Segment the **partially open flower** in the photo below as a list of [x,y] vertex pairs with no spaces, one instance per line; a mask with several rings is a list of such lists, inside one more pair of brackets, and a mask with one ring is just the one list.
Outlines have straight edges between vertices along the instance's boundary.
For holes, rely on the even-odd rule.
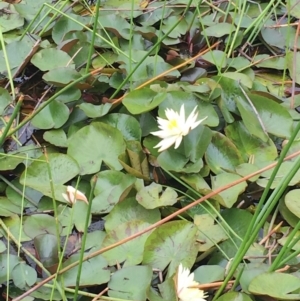
[[75,200],[81,200],[88,204],[88,201],[85,195],[80,191],[71,186],[67,186],[67,193],[62,193],[63,198],[69,203],[72,205],[77,201]]
[[167,119],[163,119],[159,117],[157,118],[159,126],[158,127],[162,130],[150,133],[163,139],[162,141],[155,146],[155,148],[159,148],[159,152],[165,150],[175,143],[175,149],[178,148],[184,136],[185,136],[193,129],[197,127],[200,123],[204,121],[207,117],[206,117],[198,121],[196,121],[199,113],[195,113],[197,108],[196,106],[186,120],[185,118],[185,110],[183,104],[180,109],[180,114],[172,109],[166,109],[165,112]]
[[176,273],[175,278],[176,289],[178,298],[181,301],[205,301],[206,296],[203,290],[194,287],[200,284],[194,280],[194,273],[190,273],[189,269],[184,267],[180,264]]

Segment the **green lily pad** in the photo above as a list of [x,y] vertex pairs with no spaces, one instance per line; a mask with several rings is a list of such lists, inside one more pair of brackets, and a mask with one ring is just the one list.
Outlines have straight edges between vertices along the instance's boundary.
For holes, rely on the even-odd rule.
[[39,260],[44,266],[44,267],[48,268],[56,264],[58,264],[59,260],[58,255],[58,250],[59,246],[58,243],[57,238],[54,234],[44,233],[43,234],[37,235],[34,239],[34,245],[36,253],[36,255]]
[[[26,185],[35,189],[39,191],[51,190],[50,180],[55,185],[63,184],[67,182],[76,176],[79,172],[79,168],[75,160],[69,156],[64,154],[56,153],[48,154],[48,159],[44,156],[40,157],[39,160],[34,161],[28,168],[27,171],[22,173],[20,180],[20,184]],[[50,170],[51,177],[50,179],[48,167]]]
[[[88,260],[83,262],[81,267],[80,276],[80,286],[86,287],[84,286],[98,285],[109,282],[110,276],[110,272],[107,268],[107,263],[103,256],[99,255],[98,256],[91,258]],[[63,282],[65,287],[76,287],[76,281],[78,273],[78,265],[63,273]],[[63,263],[63,267],[66,267],[76,261],[80,260],[80,254],[75,254],[69,258]]]
[[296,189],[289,191],[285,196],[285,204],[290,211],[299,218],[300,218],[300,207],[299,205],[300,189]]
[[80,174],[91,174],[99,171],[102,163],[104,163],[111,168],[118,170],[122,169],[121,165],[118,161],[118,156],[125,152],[125,143],[122,135],[120,131],[108,125],[99,122],[95,122],[90,125],[83,127],[69,138],[68,145],[68,154],[74,158],[78,163],[80,167]]
[[42,71],[52,70],[60,67],[64,67],[68,66],[73,68],[74,70],[75,66],[74,64],[70,64],[72,61],[71,57],[65,52],[61,50],[59,50],[55,48],[47,48],[39,51],[32,57],[31,62],[34,65]]
[[195,271],[194,269],[194,278],[198,283],[205,284],[223,280],[225,276],[225,268],[218,265],[201,265],[203,266],[199,266]]
[[225,35],[228,35],[232,33],[236,30],[234,25],[229,23],[227,23],[223,22],[225,23],[220,23],[212,25],[206,28],[202,31],[202,35],[206,36],[210,36],[214,37],[219,38]]
[[99,105],[94,105],[90,103],[83,103],[78,106],[88,117],[93,118],[101,117],[107,114],[112,106],[112,104],[108,103],[103,104]]
[[44,129],[59,128],[68,120],[69,115],[69,111],[68,107],[64,104],[55,100],[54,100],[40,112],[32,119],[32,125],[40,129]]
[[139,122],[132,116],[125,114],[119,114],[113,113],[106,116],[101,119],[101,122],[105,123],[113,127],[118,129],[123,135],[124,140],[126,141],[130,141],[134,140],[139,141],[141,140],[141,130]]
[[46,142],[47,141],[53,145],[60,147],[67,147],[67,137],[65,132],[61,129],[56,129],[58,130],[51,130],[47,131],[43,134],[43,138]]
[[[247,186],[247,184],[244,180],[244,182],[238,184],[219,193],[219,196],[223,197],[222,198],[222,200],[221,205],[227,208],[231,208],[236,202],[239,195],[243,192],[244,192]],[[233,183],[233,182],[241,179],[241,177],[235,174],[231,174],[225,172],[212,177],[211,176],[212,187],[213,191],[228,184]]]
[[210,249],[216,244],[227,239],[228,238],[225,232],[219,224],[215,224],[214,218],[212,217],[208,214],[203,214],[199,215],[195,215],[194,218],[194,222],[197,227],[198,227],[198,241],[202,241],[198,245],[198,251],[200,252],[204,252]]
[[136,266],[132,267],[126,267],[119,270],[114,273],[111,279],[108,284],[109,289],[108,294],[111,297],[126,300],[133,300],[146,301],[147,297],[147,292],[150,287],[152,276],[152,269],[147,266]]
[[135,198],[126,198],[126,199],[118,203],[105,218],[105,228],[108,233],[113,230],[119,225],[130,221],[139,220],[143,221],[147,223],[152,224],[160,220],[160,213],[159,209],[147,210],[136,201]]
[[24,262],[21,262],[15,266],[12,271],[12,279],[14,283],[17,287],[21,289],[25,289],[27,286],[31,286],[36,282],[37,278],[37,274],[35,270]]
[[9,90],[3,89],[5,88],[0,88],[0,115],[2,115],[7,107],[12,101],[11,97],[8,91]]
[[251,161],[257,164],[274,160],[278,157],[277,149],[273,141],[269,139],[265,142],[251,134],[246,127],[243,122],[237,121],[225,127],[225,132],[227,137],[231,139],[238,148],[244,160],[244,161],[248,161],[251,157]]
[[217,301],[252,301],[252,299],[248,295],[244,293],[234,292],[227,292],[216,300]]
[[208,52],[202,56],[202,60],[203,59],[215,65],[219,68],[225,68],[227,65],[227,55],[223,51],[217,50],[213,50],[209,52]]
[[156,268],[162,271],[168,266],[168,271],[167,278],[172,276],[181,262],[185,267],[191,267],[195,261],[198,250],[197,245],[195,244],[197,236],[197,227],[190,222],[182,221],[170,221],[155,229],[148,238],[145,244],[144,253],[143,264],[147,264],[153,268]]
[[[106,252],[103,255],[111,266],[116,264],[116,262],[120,263],[124,263],[123,266],[131,266],[136,265],[141,263],[143,259],[144,248],[145,242],[151,233],[152,232],[148,232],[136,238]],[[108,233],[104,239],[102,247],[106,247],[111,245],[136,233],[145,229],[151,225],[141,220],[133,220],[120,224]]]
[[15,266],[17,266],[20,262],[18,256],[10,254],[0,254],[0,283],[6,283],[8,279],[12,279],[12,272]]
[[21,214],[21,207],[18,206],[11,202],[8,198],[4,197],[0,197],[0,216],[9,217],[7,216],[12,216],[15,214]]
[[45,81],[58,87],[63,87],[74,81],[78,80],[81,76],[79,72],[70,67],[62,67],[54,69],[53,69],[49,71],[42,76]]
[[57,227],[58,227],[58,231],[61,232],[61,225],[55,221],[57,220],[52,216],[44,214],[36,214],[31,216],[27,217],[24,223],[24,231],[29,237],[34,238],[39,235],[44,234],[51,234],[56,235],[57,231]]
[[135,114],[139,114],[144,113],[150,111],[156,107],[162,102],[163,102],[166,97],[167,94],[163,92],[164,93],[158,93],[149,88],[144,88],[142,89],[134,90],[128,93],[125,97],[122,103],[127,109],[130,113]]
[[133,185],[136,180],[136,178],[128,174],[125,174],[119,171],[107,170],[108,171],[103,171],[97,174],[97,179],[94,192],[95,196],[92,201],[92,207],[91,211],[95,214],[106,213],[110,212],[115,205],[120,201],[124,199],[130,191]]
[[24,25],[24,18],[19,14],[14,5],[6,2],[1,2],[0,5],[0,9],[1,13],[3,11],[0,16],[0,25],[2,33],[8,32],[21,27]]
[[259,275],[252,280],[249,285],[249,291],[254,294],[259,295],[266,295],[277,299],[284,300],[300,300],[300,294],[294,293],[292,292],[299,291],[300,287],[300,279],[292,275],[276,272],[271,273],[264,273]]
[[216,131],[213,135],[212,140],[207,149],[205,154],[205,158],[208,165],[212,171],[216,174],[221,173],[225,171],[234,171],[236,166],[242,163],[244,163],[242,157],[238,148],[234,145],[232,141],[222,134]]
[[151,183],[150,185],[145,187],[138,191],[137,196],[136,194],[136,198],[137,202],[147,209],[153,209],[159,207],[172,205],[176,203],[178,195],[177,195],[176,191],[169,187],[167,187],[163,192],[163,187],[160,185],[155,183]]

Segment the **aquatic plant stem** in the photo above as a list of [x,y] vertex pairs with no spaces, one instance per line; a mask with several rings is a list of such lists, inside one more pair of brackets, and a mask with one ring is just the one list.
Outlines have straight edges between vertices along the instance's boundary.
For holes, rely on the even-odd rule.
[[94,192],[96,185],[98,177],[94,176],[91,181],[92,185],[91,186],[91,190],[88,199],[88,211],[87,209],[85,224],[84,229],[85,229],[82,240],[81,244],[81,248],[80,252],[78,270],[76,279],[76,283],[74,296],[73,300],[76,301],[77,299],[80,282],[82,266],[84,256],[86,240],[87,238],[88,226],[91,213],[92,201],[94,194]]
[[24,95],[21,95],[18,99],[17,103],[9,120],[6,125],[0,138],[0,147],[2,146],[6,138],[16,132],[18,129],[18,127],[14,128],[13,132],[10,135],[10,132],[9,131],[15,119],[19,112],[24,99]]
[[[152,230],[173,219],[178,215],[183,213],[187,210],[214,196],[227,189],[245,181],[266,171],[276,166],[279,162],[275,162],[257,171],[224,186],[223,186],[208,194],[180,209],[159,221],[153,224],[147,228],[132,235],[126,238],[111,245],[94,252],[85,257],[82,261],[85,261],[108,251],[112,249],[136,238]],[[34,291],[56,277],[56,274],[54,274],[39,283],[35,286],[31,288],[26,292],[19,296],[13,299],[12,301],[20,301]],[[59,271],[59,275],[63,273],[78,265],[80,261],[77,261]],[[300,151],[298,151],[284,158],[285,161],[291,159],[300,155]]]

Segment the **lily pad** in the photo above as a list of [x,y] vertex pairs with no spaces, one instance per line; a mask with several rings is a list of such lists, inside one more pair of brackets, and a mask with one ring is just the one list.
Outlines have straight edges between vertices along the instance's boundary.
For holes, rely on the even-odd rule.
[[138,204],[135,198],[127,198],[116,205],[112,210],[105,218],[105,228],[107,232],[109,232],[116,228],[119,225],[131,221],[136,220],[140,220],[150,224],[157,222],[160,218],[160,212],[158,209],[148,210],[142,206]]
[[[117,263],[123,263],[123,266],[131,266],[136,265],[141,263],[143,259],[144,248],[145,242],[151,233],[152,232],[148,232],[142,235],[141,235],[133,240],[129,241],[106,252],[103,255],[111,266]],[[120,224],[108,233],[103,242],[102,248],[103,247],[109,246],[115,243],[124,239],[133,234],[143,230],[151,225],[141,220],[133,220]]]
[[118,161],[118,156],[125,151],[125,143],[122,135],[119,130],[100,122],[95,122],[90,125],[83,127],[69,138],[68,145],[68,154],[74,158],[78,163],[80,167],[80,174],[91,174],[99,171],[102,163],[104,163],[111,168],[118,170],[122,169],[121,165]]
[[163,192],[163,188],[161,185],[154,183],[150,184],[150,185],[139,190],[136,196],[136,200],[139,201],[137,202],[147,209],[153,209],[159,207],[172,205],[176,203],[178,195],[177,195],[176,191],[169,187],[167,187]]
[[[168,272],[167,277],[171,277],[175,272],[180,263],[187,267],[191,267],[195,260],[198,250],[197,251],[196,238],[197,228],[192,223],[184,221],[171,221],[154,230],[148,238],[145,244],[143,263],[149,265],[153,268],[156,268],[162,271],[168,266]],[[185,244],[181,244],[183,240]]]
[[216,174],[221,173],[225,171],[234,171],[236,166],[242,163],[244,163],[240,152],[230,139],[220,133],[216,132],[213,135],[212,140],[207,149],[205,154],[205,158],[208,165],[212,171]]
[[279,273],[278,271],[273,273],[264,273],[259,275],[252,280],[249,285],[249,291],[254,294],[259,295],[266,295],[277,299],[286,300],[300,300],[300,294],[294,293],[300,289],[300,280],[299,278],[289,274]]
[[136,179],[136,178],[128,174],[125,174],[119,171],[107,170],[108,171],[103,171],[97,174],[97,178],[94,193],[95,196],[92,201],[92,207],[91,211],[95,214],[106,213],[110,212],[115,205],[120,201],[124,199],[130,191]]
[[38,127],[36,128],[43,129],[60,128],[68,119],[69,115],[69,111],[68,107],[64,104],[55,100],[54,100],[33,118],[32,121],[33,126]]
[[132,267],[126,267],[119,270],[114,273],[111,279],[108,284],[109,289],[108,294],[110,297],[127,300],[135,300],[146,301],[147,297],[147,292],[150,287],[152,276],[152,269],[147,266],[136,266]]
[[46,48],[48,49],[43,49],[38,52],[32,57],[31,62],[34,65],[38,68],[43,71],[52,70],[60,67],[64,67],[68,66],[73,68],[74,70],[75,66],[75,64],[69,64],[73,62],[71,58],[66,52],[59,50],[55,48]]

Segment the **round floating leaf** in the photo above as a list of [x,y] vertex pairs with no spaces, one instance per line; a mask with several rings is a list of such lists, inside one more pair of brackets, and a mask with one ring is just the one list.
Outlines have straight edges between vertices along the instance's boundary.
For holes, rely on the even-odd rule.
[[28,286],[31,286],[36,282],[37,278],[37,274],[35,270],[24,262],[21,262],[13,268],[12,273],[12,279],[15,285],[16,286],[21,289],[25,289],[27,285]]
[[118,129],[123,135],[125,141],[129,141],[134,140],[140,141],[141,139],[141,128],[139,122],[132,116],[125,114],[120,114],[114,113],[106,116],[101,119],[101,122],[103,122],[112,126],[113,127]]
[[284,300],[300,300],[300,294],[294,293],[292,292],[300,290],[300,280],[298,277],[288,274],[276,272],[272,273],[265,273],[261,274],[256,277],[250,282],[249,289],[250,292],[257,295],[266,295],[277,299]]
[[0,11],[2,12],[0,16],[0,25],[2,33],[8,32],[17,29],[21,28],[24,24],[24,20],[23,16],[20,15],[13,4],[3,2],[1,3],[0,4]]
[[[24,62],[28,55],[32,50],[36,41],[30,37],[26,35],[23,39],[19,39],[10,43],[6,46],[6,51],[8,59],[12,72],[16,71]],[[0,73],[5,73],[3,74],[7,75],[7,67],[3,53],[3,49],[0,52]]]
[[86,223],[86,219],[88,219],[88,226],[90,225],[91,221],[91,213],[88,217],[88,206],[84,201],[78,200],[77,200],[75,204],[73,206],[74,213],[73,214],[73,221],[75,226],[78,231],[82,233],[86,230],[85,227]]
[[34,55],[31,60],[31,63],[41,70],[41,71],[45,71],[67,66],[74,68],[75,66],[74,64],[70,64],[71,61],[72,63],[72,58],[65,52],[57,49],[55,48],[47,48],[41,50]]
[[236,30],[234,25],[229,23],[224,23],[226,22],[222,23],[215,24],[204,29],[201,34],[205,36],[211,36],[219,38],[223,36],[228,34],[228,35],[232,33]]
[[99,171],[103,161],[110,168],[118,170],[122,169],[121,165],[118,161],[118,156],[125,152],[125,143],[122,135],[120,131],[108,125],[99,122],[95,122],[90,125],[84,127],[71,136],[68,142],[69,146],[68,150],[68,154],[74,158],[78,163],[80,167],[80,174],[91,174]]
[[148,238],[145,244],[143,263],[149,265],[153,268],[156,268],[163,271],[168,265],[168,272],[167,277],[172,276],[175,272],[180,263],[189,268],[194,264],[198,250],[196,243],[197,235],[197,227],[190,222],[182,221],[171,221],[155,229]]
[[[21,221],[19,216],[17,215],[13,215],[13,216],[5,218],[3,218],[3,221],[7,228],[9,228],[11,235],[18,238],[22,242],[29,241],[32,239],[25,234],[23,226],[21,225]],[[21,228],[21,232],[20,234],[20,230]],[[21,237],[20,235],[21,233]]]
[[[142,262],[145,242],[151,232],[148,232],[134,239],[108,251],[102,255],[107,259],[109,265],[115,265],[116,262],[124,262],[124,266],[130,266],[138,264]],[[103,242],[103,247],[109,246],[121,240],[126,238],[131,235],[147,228],[150,224],[140,220],[134,220],[119,225],[107,234]]]
[[[282,137],[284,138],[288,137],[292,134],[293,126],[293,122],[292,118],[287,109],[282,106],[276,102],[272,99],[253,93],[249,93],[248,95],[256,108],[263,124],[266,130],[270,133],[278,137]],[[300,55],[299,58],[300,61]]]
[[5,283],[7,282],[7,278],[12,279],[12,271],[14,267],[18,264],[19,264],[19,260],[18,256],[9,254],[0,254],[0,284]]
[[133,300],[146,301],[147,297],[147,293],[150,287],[152,276],[152,269],[147,266],[135,266],[131,267],[124,267],[113,274],[111,279],[108,284],[109,289],[108,294],[110,297],[117,298],[125,300]]
[[135,114],[139,114],[144,113],[150,111],[155,108],[161,103],[163,102],[166,97],[166,92],[158,93],[149,88],[141,88],[143,89],[134,90],[128,93],[125,97],[122,103],[127,109],[130,113]]
[[198,238],[197,236],[198,241],[201,241],[201,244],[198,245],[198,251],[200,252],[204,252],[210,249],[215,245],[220,242],[225,240],[228,238],[226,234],[222,228],[219,224],[215,224],[215,221],[213,217],[212,217],[208,214],[203,214],[199,215],[195,215],[194,218],[194,222],[197,227],[198,227]]
[[150,185],[145,187],[138,191],[137,196],[136,194],[136,199],[139,203],[140,204],[147,209],[153,209],[159,207],[172,205],[176,203],[178,195],[177,195],[176,191],[169,187],[167,187],[163,192],[163,187],[160,185],[155,183],[151,183]]
[[65,132],[61,129],[56,129],[58,130],[54,130],[46,131],[43,135],[44,140],[52,144],[53,145],[60,147],[67,147],[67,137]]
[[[88,260],[83,262],[81,267],[80,280],[80,286],[87,286],[98,285],[109,282],[110,276],[110,272],[107,268],[107,263],[103,256],[99,255],[98,256],[91,258]],[[76,280],[78,273],[78,266],[75,266],[63,274],[64,287],[71,287],[69,286],[76,287]],[[80,258],[80,254],[75,254],[68,259],[63,263],[63,267],[66,267],[74,262],[78,261]]]
[[37,257],[42,264],[47,268],[51,267],[59,262],[58,253],[58,243],[56,235],[45,233],[39,235],[34,238],[34,245],[37,256]]
[[8,91],[9,90],[3,89],[5,88],[0,88],[0,115],[3,115],[3,113],[9,104],[10,104],[12,100],[10,95]]
[[219,68],[225,68],[227,65],[227,55],[223,51],[217,50],[213,50],[209,52],[208,52],[202,56],[202,60],[203,59],[215,65]]
[[300,206],[299,202],[300,194],[300,189],[295,189],[288,192],[285,197],[285,203],[288,209],[295,215],[299,218],[300,218]]
[[203,266],[199,266],[195,271],[194,269],[194,279],[199,283],[203,284],[215,282],[224,280],[225,272],[225,268],[218,265],[201,265]]
[[6,246],[3,241],[0,241],[0,253],[2,253],[7,249]]
[[251,134],[247,129],[243,122],[238,121],[229,125],[225,128],[225,132],[227,137],[232,140],[237,147],[243,157],[244,161],[247,161],[251,157],[254,163],[258,164],[262,162],[273,161],[278,156],[277,149],[273,141],[269,139],[265,142]]
[[44,214],[36,214],[28,217],[26,219],[24,223],[24,231],[29,237],[34,238],[39,235],[44,234],[51,234],[56,235],[56,227],[58,227],[60,233],[62,229],[60,224],[58,222],[58,225],[56,219],[52,216]]
[[251,213],[247,211],[235,208],[226,209],[222,212],[222,216],[227,224],[225,227],[225,230],[229,226],[236,234],[238,236],[231,236],[231,239],[220,243],[220,246],[227,256],[231,258],[235,256],[237,251],[237,247],[239,247],[248,229],[250,224],[253,217]]
[[269,267],[269,265],[265,263],[260,262],[258,263],[247,263],[247,264],[241,275],[240,282],[242,288],[245,293],[249,294],[249,292],[248,290],[250,282],[256,277],[261,274],[268,271]]
[[69,111],[68,107],[64,104],[55,100],[54,100],[40,112],[32,119],[32,125],[40,129],[44,129],[59,128],[68,120],[69,115]]
[[90,103],[83,103],[78,106],[88,117],[93,118],[101,117],[107,114],[112,106],[112,104],[108,103],[103,104],[99,105],[94,105]]
[[234,171],[236,166],[244,162],[243,161],[240,153],[236,146],[232,142],[232,141],[222,134],[216,131],[213,135],[212,140],[207,149],[205,155],[206,161],[211,170],[216,174],[224,172],[225,170],[230,171]]
[[[21,176],[20,181],[21,184],[28,186],[40,191],[41,189],[45,190],[50,190],[50,180],[55,185],[63,184],[69,181],[76,176],[79,172],[79,168],[75,160],[69,156],[64,154],[56,153],[48,154],[48,164],[45,156],[40,157],[38,161],[34,161]],[[50,169],[51,179],[49,176],[49,171]]]
[[21,214],[21,207],[16,205],[9,200],[8,198],[4,197],[0,197],[0,216],[5,217],[12,216],[15,214]]
[[70,67],[63,67],[51,70],[45,74],[44,73],[43,79],[49,83],[59,87],[62,87],[67,85],[72,82],[79,79],[81,77],[80,73]]
[[97,181],[95,187],[94,193],[95,197],[92,201],[92,213],[96,214],[110,212],[113,207],[120,201],[125,198],[131,189],[133,185],[136,180],[136,178],[128,174],[117,171],[106,170],[108,171],[103,171],[97,174]]
[[[247,186],[247,182],[243,182],[238,184],[219,193],[219,194],[222,198],[222,202],[221,205],[227,208],[231,208],[237,200],[238,196],[243,192],[244,192]],[[211,178],[212,182],[212,189],[215,190],[226,185],[238,180],[242,178],[236,174],[232,174],[224,172],[224,173],[219,174]]]
[[143,206],[139,205],[135,199],[136,198],[127,198],[121,202],[119,202],[105,218],[105,228],[107,232],[114,230],[118,226],[127,222],[138,220],[144,221],[146,223],[152,224],[160,220],[160,211],[157,209],[150,210],[146,210]]
[[282,196],[279,202],[279,211],[283,218],[290,226],[295,227],[299,221],[299,217],[293,214],[287,207],[285,203],[285,198],[283,197]]
[[217,301],[252,301],[252,300],[248,295],[244,293],[234,292],[227,292],[216,300]]

